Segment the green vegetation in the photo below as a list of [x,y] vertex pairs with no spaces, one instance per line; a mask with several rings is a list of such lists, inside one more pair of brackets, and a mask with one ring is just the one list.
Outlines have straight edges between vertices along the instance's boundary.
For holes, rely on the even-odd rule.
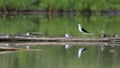
[[120,0],[100,0],[102,1],[96,0],[7,0],[9,1],[5,0],[0,0],[0,8],[3,9],[23,9],[21,10],[28,9],[34,9],[47,10],[45,9],[50,10],[57,10],[55,11],[60,10],[81,10],[79,11],[88,10],[96,11],[107,10],[113,10],[120,9]]
[[[41,32],[42,34],[42,36],[57,37],[62,36],[60,37],[64,37],[65,32],[66,33],[69,33],[75,37],[81,37],[81,33],[78,30],[77,24],[80,23],[82,26],[83,27],[90,32],[94,33],[96,34],[92,35],[93,38],[93,36],[98,37],[100,35],[102,30],[107,34],[110,36],[113,33],[118,33],[120,36],[120,26],[119,28],[120,17],[118,16],[93,16],[89,17],[77,16],[54,16],[50,17],[42,16],[13,16],[15,17],[9,16],[11,17],[5,17],[7,18],[1,17],[0,20],[0,33],[5,33],[20,34],[24,34],[28,32]],[[86,38],[88,35],[86,36],[85,34]],[[89,36],[90,38],[91,36],[91,35]]]

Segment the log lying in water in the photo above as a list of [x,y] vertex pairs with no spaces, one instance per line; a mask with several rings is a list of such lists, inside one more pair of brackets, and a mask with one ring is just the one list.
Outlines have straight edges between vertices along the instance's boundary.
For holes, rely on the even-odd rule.
[[8,47],[0,47],[0,51],[14,51],[23,50],[19,48]]
[[120,43],[112,42],[114,43],[108,42],[93,42],[95,43],[91,42],[13,42],[15,43],[11,42],[0,42],[0,46],[7,47],[15,46],[16,47],[23,46],[27,47],[25,46],[49,46],[53,45],[58,46],[56,45],[60,46],[58,45],[63,45],[63,46],[67,44],[69,45],[76,46],[76,45],[79,46],[104,46],[102,45],[107,46],[120,46]]
[[43,49],[28,49],[20,48],[8,47],[1,47],[0,45],[0,54],[4,54],[9,53],[18,52],[31,51],[41,51]]
[[39,42],[37,41],[42,42],[120,42],[120,38],[119,37],[117,38],[108,38],[110,37],[106,38],[78,38],[72,37],[72,38],[58,37],[44,37],[36,36],[32,36],[18,35],[0,35],[0,41],[16,41],[29,42]]

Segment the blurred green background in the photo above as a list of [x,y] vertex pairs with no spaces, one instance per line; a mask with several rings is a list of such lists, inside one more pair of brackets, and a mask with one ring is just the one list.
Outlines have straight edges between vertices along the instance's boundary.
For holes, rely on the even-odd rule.
[[40,9],[42,10],[46,9],[59,10],[82,10],[80,11],[85,10],[99,11],[104,10],[111,10],[111,9],[113,10],[120,9],[120,0],[0,0],[0,8],[3,9],[23,9],[21,10],[26,9]]
[[69,33],[75,37],[77,37],[81,36],[81,34],[78,30],[78,26],[76,25],[81,24],[83,28],[84,28],[88,31],[92,33],[94,33],[94,35],[87,35],[85,36],[99,37],[101,33],[101,31],[103,31],[109,36],[113,33],[115,33],[120,34],[120,29],[119,25],[120,21],[120,17],[118,16],[79,16],[69,15],[61,16],[57,15],[49,17],[48,17],[44,15],[38,16],[33,16],[31,15],[29,16],[18,15],[16,16],[0,17],[0,33],[6,34],[4,33],[13,34],[24,34],[28,32],[40,32],[42,33],[41,36],[56,37],[64,37],[65,32],[66,33]]

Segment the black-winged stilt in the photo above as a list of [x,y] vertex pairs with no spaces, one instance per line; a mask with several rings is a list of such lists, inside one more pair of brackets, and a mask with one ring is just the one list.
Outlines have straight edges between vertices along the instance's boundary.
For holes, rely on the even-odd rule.
[[89,32],[83,28],[82,28],[80,24],[78,24],[78,28],[81,33],[91,33]]

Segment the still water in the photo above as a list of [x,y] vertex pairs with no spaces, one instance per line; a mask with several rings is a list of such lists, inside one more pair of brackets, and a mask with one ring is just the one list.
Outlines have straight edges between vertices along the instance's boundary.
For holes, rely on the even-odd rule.
[[[27,47],[29,50],[24,51],[20,51],[0,53],[0,68],[119,68],[120,66],[120,58],[119,60],[120,55],[119,50],[120,52],[120,47],[118,46],[107,46],[101,45],[103,46],[95,45],[91,45],[87,46],[83,45],[76,45],[68,47],[63,45],[40,45],[32,46],[32,45],[29,47]],[[120,17],[118,16],[75,16],[71,15],[67,16],[43,16],[45,15],[37,16],[25,16],[19,15],[17,16],[13,16],[3,17],[5,16],[0,17],[0,33],[4,34],[8,33],[9,34],[25,34],[28,32],[38,32],[42,33],[38,36],[55,37],[64,37],[64,34],[67,33],[71,34],[74,37],[83,37],[81,33],[78,31],[77,24],[79,23],[86,29],[90,32],[94,33],[94,35],[84,35],[84,37],[99,37],[101,33],[101,31],[103,31],[109,36],[111,36],[112,33],[117,33],[119,36],[120,32],[120,26],[119,28],[120,22]],[[15,46],[11,44],[12,47],[22,48],[26,49],[26,47],[26,46]],[[83,51],[82,49],[83,47]]]
[[[0,63],[1,67],[0,68],[119,68],[120,66],[120,58],[119,60],[120,55],[119,50],[120,52],[120,47],[118,46],[108,46],[88,45],[89,46],[81,45],[74,45],[69,47],[71,48],[66,48],[66,46],[62,45],[35,45],[37,46],[32,46],[28,47],[31,49],[24,51],[17,51],[9,53],[4,53],[0,54]],[[15,47],[22,48],[27,48],[24,46],[17,46]],[[80,49],[83,48],[85,49],[81,51],[81,53],[80,54]]]

